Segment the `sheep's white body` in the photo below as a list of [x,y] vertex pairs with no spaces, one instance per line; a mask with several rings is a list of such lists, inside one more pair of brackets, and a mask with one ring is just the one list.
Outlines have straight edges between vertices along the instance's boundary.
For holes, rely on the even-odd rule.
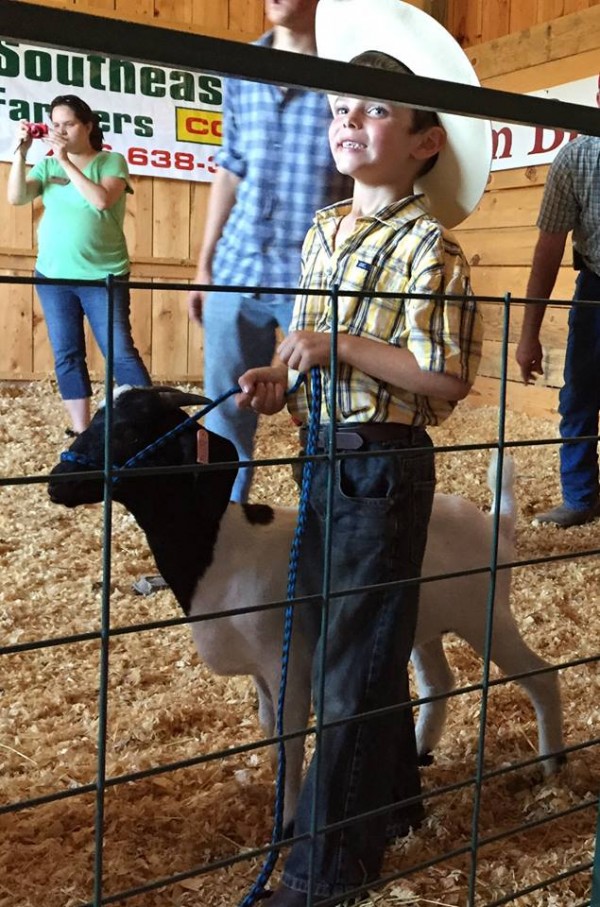
[[[242,507],[231,503],[222,517],[212,563],[198,583],[191,602],[192,616],[240,609],[285,600],[290,546],[296,523],[296,510],[275,507],[273,521],[265,525],[249,522]],[[454,679],[443,649],[442,636],[451,631],[466,640],[483,657],[491,576],[490,571],[427,582],[421,585],[419,615],[412,657],[419,697],[438,697],[453,690]],[[191,624],[198,655],[219,674],[251,674],[255,679],[259,700],[259,718],[267,737],[273,734],[281,668],[283,607],[235,615]],[[495,516],[481,512],[473,503],[455,495],[435,494],[422,573],[424,578],[490,566],[492,553]],[[510,568],[497,570],[496,577],[491,658],[505,674],[518,674],[548,668],[548,664],[527,646],[512,614],[510,604]],[[285,731],[289,733],[306,728],[310,704],[312,656],[316,642],[315,624],[301,604],[297,605],[285,708]],[[562,719],[559,684],[556,670],[518,679],[534,704],[538,722],[540,755],[551,754],[542,764],[547,775],[556,770],[559,759],[551,755],[563,748]],[[420,705],[416,731],[419,755],[429,754],[441,739],[448,701],[443,698]],[[512,464],[507,458],[500,505],[498,565],[514,561],[513,531],[514,515]],[[287,742],[286,821],[293,816],[301,778],[303,741],[301,737]],[[492,463],[489,480],[492,491],[494,467]]]
[[[114,488],[114,498],[128,507],[146,534],[158,566],[185,612],[193,616],[216,617],[192,623],[192,631],[199,656],[219,674],[252,674],[258,690],[260,723],[268,736],[273,734],[280,681],[284,607],[242,611],[286,599],[289,553],[296,522],[294,509],[245,507],[228,503],[233,472],[221,469],[214,472],[171,474],[158,483],[154,476],[139,476],[129,482],[123,478]],[[453,631],[484,655],[490,583],[495,517],[482,512],[470,501],[453,495],[435,494],[423,566],[419,614],[412,657],[420,698],[435,699],[420,705],[416,731],[419,754],[425,758],[441,738],[446,710],[445,696],[455,684],[441,643],[444,633]],[[557,672],[525,645],[510,609],[510,568],[496,573],[491,659],[509,676],[542,671],[518,680],[532,700],[537,715],[540,757],[546,774],[556,770],[563,746],[561,702]],[[130,389],[115,396],[113,435],[115,462],[124,463],[161,437],[172,437],[169,446],[160,448],[153,465],[187,465],[197,462],[196,439],[189,431],[173,436],[170,430],[186,418],[179,407],[207,402],[204,398],[171,388]],[[81,461],[95,471],[103,461],[104,410],[100,408],[89,427],[71,445],[77,459],[62,461],[54,467],[48,489],[52,500],[70,507],[102,501],[105,486],[101,480],[86,481]],[[311,666],[318,633],[319,615],[301,603],[295,609],[284,727],[288,734],[305,729],[311,696]],[[513,463],[505,458],[499,507],[498,565],[514,561]],[[287,766],[285,800],[285,821],[292,819],[301,780],[303,735],[286,742]],[[232,443],[210,432],[211,464],[234,462],[236,454]],[[480,569],[471,575],[430,581],[426,578]],[[496,487],[496,468],[493,459],[487,481],[491,491]],[[54,476],[72,472],[72,482],[54,481]]]

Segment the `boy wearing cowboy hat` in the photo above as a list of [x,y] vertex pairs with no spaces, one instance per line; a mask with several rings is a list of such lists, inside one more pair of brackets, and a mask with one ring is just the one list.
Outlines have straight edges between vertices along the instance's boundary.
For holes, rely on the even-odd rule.
[[[425,427],[441,423],[471,388],[481,355],[482,321],[470,288],[468,263],[448,230],[474,209],[485,187],[491,159],[491,132],[489,123],[411,109],[389,102],[335,96],[329,141],[338,169],[355,180],[353,199],[319,211],[304,243],[302,285],[307,289],[339,289],[336,405],[330,412],[332,297],[302,293],[297,297],[290,332],[278,349],[281,364],[241,375],[238,405],[269,415],[283,408],[289,368],[305,372],[319,367],[323,385],[320,448],[327,449],[331,421],[337,450],[381,452],[378,456],[337,458],[332,506],[331,597],[315,661],[314,690],[323,690],[324,729],[301,791],[293,834],[307,836],[291,846],[281,884],[269,900],[270,907],[304,907],[308,903],[343,903],[378,877],[386,842],[418,825],[423,814],[414,730],[407,676],[417,614],[418,585],[435,485],[433,448]],[[321,0],[317,9],[317,44],[320,55],[405,72],[477,84],[474,72],[458,44],[433,18],[399,0]],[[301,551],[298,595],[320,594],[322,585],[329,465],[319,461],[314,467],[308,518]],[[306,426],[310,403],[298,395],[288,403],[294,419]],[[317,835],[310,835],[315,814]]]

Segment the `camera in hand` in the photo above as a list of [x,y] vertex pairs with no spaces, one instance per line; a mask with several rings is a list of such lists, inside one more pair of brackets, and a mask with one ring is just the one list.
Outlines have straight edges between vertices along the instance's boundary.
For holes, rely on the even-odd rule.
[[49,130],[47,125],[43,123],[29,123],[27,126],[27,131],[28,135],[32,138],[41,138],[47,136]]

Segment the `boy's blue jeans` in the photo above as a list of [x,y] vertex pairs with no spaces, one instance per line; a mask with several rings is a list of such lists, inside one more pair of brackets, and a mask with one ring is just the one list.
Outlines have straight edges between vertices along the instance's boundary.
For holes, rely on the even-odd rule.
[[[213,292],[206,297],[203,308],[204,346],[204,392],[210,399],[214,399],[237,384],[240,376],[250,368],[270,365],[275,351],[277,327],[287,334],[293,310],[293,297],[281,295],[253,297],[237,293]],[[252,460],[258,417],[254,410],[238,410],[234,398],[229,398],[207,415],[204,423],[208,429],[228,439],[236,446],[240,460]],[[247,500],[253,474],[252,468],[243,468],[238,470],[231,497],[232,501],[244,504]]]
[[[560,432],[562,439],[598,434],[600,405],[600,305],[582,303],[578,305],[573,305],[569,314],[569,329],[564,372],[564,385],[559,394]],[[560,473],[564,504],[575,510],[584,510],[596,504],[599,496],[599,486],[597,441],[581,441],[561,445],[560,453]],[[600,277],[587,269],[583,269],[578,276],[573,300],[600,300]]]
[[[61,396],[64,400],[83,399],[91,396],[91,385],[87,366],[83,316],[87,318],[97,343],[105,357],[107,346],[107,292],[105,288],[74,283],[61,285],[37,285],[36,289],[42,306],[54,358],[55,371]],[[129,288],[125,285],[114,287],[114,374],[117,384],[128,384],[136,386],[147,386],[151,384],[150,376],[133,342],[129,315],[130,309]],[[45,277],[40,272],[36,271],[35,277]]]
[[[390,807],[421,792],[412,711],[410,706],[391,714],[340,725],[325,731],[318,744],[320,751],[318,778],[316,756],[312,760],[300,794],[293,834],[305,834],[311,831],[311,815],[314,807],[318,830],[382,807],[391,809],[293,845],[285,865],[283,883],[294,890],[308,891],[310,851],[313,847],[314,893],[318,898],[331,897],[377,878],[387,841],[422,819],[422,804]],[[435,485],[433,448],[425,430],[407,428],[399,440],[367,443],[364,450],[400,450],[392,455],[346,458],[337,462],[334,493],[331,580],[332,590],[346,590],[420,576]],[[330,599],[327,623],[323,715],[326,724],[410,701],[407,671],[417,619],[419,584],[352,593]],[[308,519],[301,549],[297,595],[313,594],[322,590],[328,463],[315,464]],[[315,654],[313,688],[319,694],[323,636]],[[315,609],[315,621],[321,620],[320,605],[298,605]]]

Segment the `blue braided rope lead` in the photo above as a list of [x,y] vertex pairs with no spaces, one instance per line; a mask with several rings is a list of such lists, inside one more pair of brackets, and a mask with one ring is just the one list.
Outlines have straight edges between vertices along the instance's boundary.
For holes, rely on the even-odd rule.
[[[271,876],[280,852],[279,844],[282,837],[286,765],[285,744],[281,738],[284,733],[284,711],[294,614],[294,605],[288,604],[285,609],[281,665],[281,674],[277,710],[278,760],[275,795],[274,822],[271,840],[271,848],[255,882],[248,893],[240,903],[239,907],[252,907],[264,891]],[[300,548],[306,525],[308,506],[314,468],[314,461],[308,460],[303,463],[302,477],[297,521],[290,552],[288,572],[287,600],[291,601],[295,598]],[[312,368],[311,373],[311,401],[306,453],[311,456],[316,453],[320,421],[321,399],[321,376],[318,368]]]
[[[123,469],[132,467],[156,450],[161,447],[173,438],[189,428],[227,399],[232,396],[241,392],[239,385],[235,385],[207,405],[201,410],[194,414],[151,444],[144,448],[132,457],[123,465]],[[295,393],[305,380],[304,374],[300,374],[292,388],[286,390],[286,396]]]

